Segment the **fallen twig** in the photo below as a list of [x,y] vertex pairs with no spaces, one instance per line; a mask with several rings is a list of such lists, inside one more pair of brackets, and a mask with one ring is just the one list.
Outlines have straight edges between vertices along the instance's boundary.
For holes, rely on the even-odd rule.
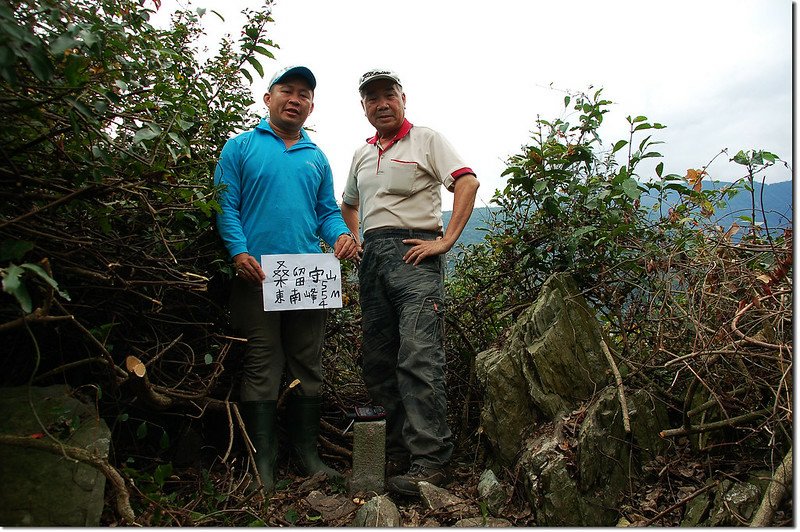
[[642,524],[636,526],[647,527],[659,519],[667,515],[676,509],[684,505],[696,497],[714,487],[718,485],[718,481],[713,483],[709,484],[698,490],[654,516],[646,521]]
[[603,351],[615,377],[619,399],[622,411],[624,428],[626,433],[630,433],[631,431],[629,413],[621,375],[613,359],[609,349],[605,341],[601,339],[601,346]]
[[681,436],[698,433],[708,432],[725,428],[732,428],[738,425],[761,417],[772,412],[768,409],[764,409],[728,419],[703,425],[684,427],[673,429],[668,429],[660,431],[659,436],[662,438]]

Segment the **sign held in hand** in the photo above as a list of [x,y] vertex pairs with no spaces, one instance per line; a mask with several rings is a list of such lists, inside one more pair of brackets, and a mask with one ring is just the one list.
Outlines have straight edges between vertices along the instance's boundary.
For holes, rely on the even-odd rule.
[[261,265],[266,277],[263,283],[264,311],[336,308],[342,308],[341,270],[339,261],[332,253],[314,253],[310,254],[261,255]]

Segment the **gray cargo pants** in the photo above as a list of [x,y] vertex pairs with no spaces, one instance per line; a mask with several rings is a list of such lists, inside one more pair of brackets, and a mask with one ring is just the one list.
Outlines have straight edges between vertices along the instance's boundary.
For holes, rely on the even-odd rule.
[[449,460],[453,450],[452,436],[447,423],[447,401],[445,389],[445,357],[443,341],[444,310],[443,305],[444,256],[431,257],[416,266],[403,262],[403,255],[412,247],[401,242],[407,238],[434,240],[437,235],[432,232],[398,229],[383,229],[369,232],[365,238],[364,255],[359,269],[360,297],[362,310],[363,344],[362,362],[364,379],[373,402],[387,409],[387,456],[391,458],[410,454],[412,462],[427,467],[442,468]]

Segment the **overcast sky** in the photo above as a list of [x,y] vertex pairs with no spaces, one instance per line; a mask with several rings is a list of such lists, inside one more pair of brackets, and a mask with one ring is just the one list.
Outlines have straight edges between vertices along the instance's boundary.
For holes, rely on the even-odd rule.
[[[275,61],[265,60],[265,79],[254,82],[254,97],[259,103],[270,75],[282,65],[303,64],[311,68],[318,80],[314,110],[306,124],[331,162],[338,201],[355,148],[374,132],[360,106],[356,82],[363,72],[377,66],[391,68],[400,75],[407,98],[406,116],[412,123],[432,127],[445,135],[475,171],[482,184],[476,206],[488,205],[495,190],[504,186],[505,161],[529,141],[537,117],[550,120],[563,116],[564,91],[586,91],[591,84],[613,102],[600,133],[606,144],[628,137],[625,116],[643,115],[668,127],[654,133],[667,172],[685,175],[688,168],[703,168],[724,148],[729,149],[708,168],[711,178],[729,182],[744,176],[743,167],[727,162],[740,148],[769,150],[792,165],[792,2],[785,0],[605,0],[520,1],[410,0],[383,3],[365,0],[276,0],[269,37],[280,46]],[[241,9],[262,4],[253,0],[164,0],[158,18],[177,5],[214,9],[224,15],[225,23],[209,12],[203,18],[210,48],[227,32],[238,38],[242,25]],[[792,179],[789,168],[771,170],[767,183]],[[444,208],[452,207],[452,195],[443,193]],[[256,111],[262,115],[266,107],[260,103]]]

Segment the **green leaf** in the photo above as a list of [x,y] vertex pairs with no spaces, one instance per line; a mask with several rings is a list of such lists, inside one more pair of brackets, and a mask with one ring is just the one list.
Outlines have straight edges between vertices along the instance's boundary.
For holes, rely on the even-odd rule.
[[153,474],[153,480],[159,487],[163,487],[166,480],[168,478],[172,475],[173,471],[173,467],[171,463],[161,464],[157,466]]
[[253,46],[252,50],[262,55],[269,57],[271,53],[268,49],[262,46],[256,45],[257,46]]
[[213,360],[213,356],[211,354],[207,353],[204,358],[205,364],[212,364]]
[[134,136],[133,143],[136,144],[141,142],[145,140],[150,140],[160,135],[161,134],[161,130],[159,126],[153,123],[148,123],[147,125],[138,130]]
[[773,164],[776,160],[780,160],[778,156],[772,153],[766,151],[762,151],[761,154],[763,159]]
[[97,34],[93,33],[87,29],[84,29],[79,32],[78,37],[85,43],[87,47],[91,48],[100,41],[100,39]]
[[612,154],[615,153],[628,144],[628,141],[624,140],[620,140],[614,144],[612,151]]
[[148,427],[146,422],[142,422],[137,429],[136,434],[137,439],[142,440],[140,439],[144,439],[147,435],[148,431]]
[[299,515],[297,511],[293,508],[289,508],[285,514],[284,518],[288,522],[292,525],[293,525],[298,521],[299,517]]
[[634,178],[630,178],[622,182],[620,186],[622,190],[627,196],[633,200],[639,199],[641,192],[635,179]]
[[241,68],[240,71],[248,80],[252,85],[253,82],[253,78],[252,76],[247,69],[243,68]]
[[662,174],[664,166],[663,162],[659,162],[661,163],[658,163],[655,169],[657,176],[661,178]]
[[741,165],[748,165],[750,161],[747,155],[744,151],[741,150],[734,156],[733,161]]
[[24,263],[20,266],[35,273],[57,291],[59,295],[68,301],[70,301],[69,295],[58,287],[58,283],[41,267],[35,264]]
[[585,226],[579,228],[572,234],[572,238],[576,239],[581,236],[592,232],[596,230],[598,228],[595,226]]
[[24,269],[11,263],[8,268],[0,269],[0,273],[3,279],[2,283],[4,291],[14,296],[17,300],[24,313],[30,313],[32,309],[32,302],[26,287],[21,281],[21,276],[24,272]]
[[49,81],[53,73],[53,66],[46,54],[41,48],[35,48],[25,52],[25,58],[34,74],[40,81]]
[[72,35],[65,33],[57,38],[55,41],[50,44],[50,53],[54,56],[59,56],[63,55],[66,50],[74,48],[79,44],[79,41],[75,39]]
[[188,144],[186,140],[182,137],[176,133],[172,132],[168,133],[168,135],[171,139],[180,145],[183,149],[188,151]]
[[259,75],[262,79],[264,75],[264,71],[262,66],[259,61],[252,56],[248,56],[247,59],[248,63],[254,68]]

